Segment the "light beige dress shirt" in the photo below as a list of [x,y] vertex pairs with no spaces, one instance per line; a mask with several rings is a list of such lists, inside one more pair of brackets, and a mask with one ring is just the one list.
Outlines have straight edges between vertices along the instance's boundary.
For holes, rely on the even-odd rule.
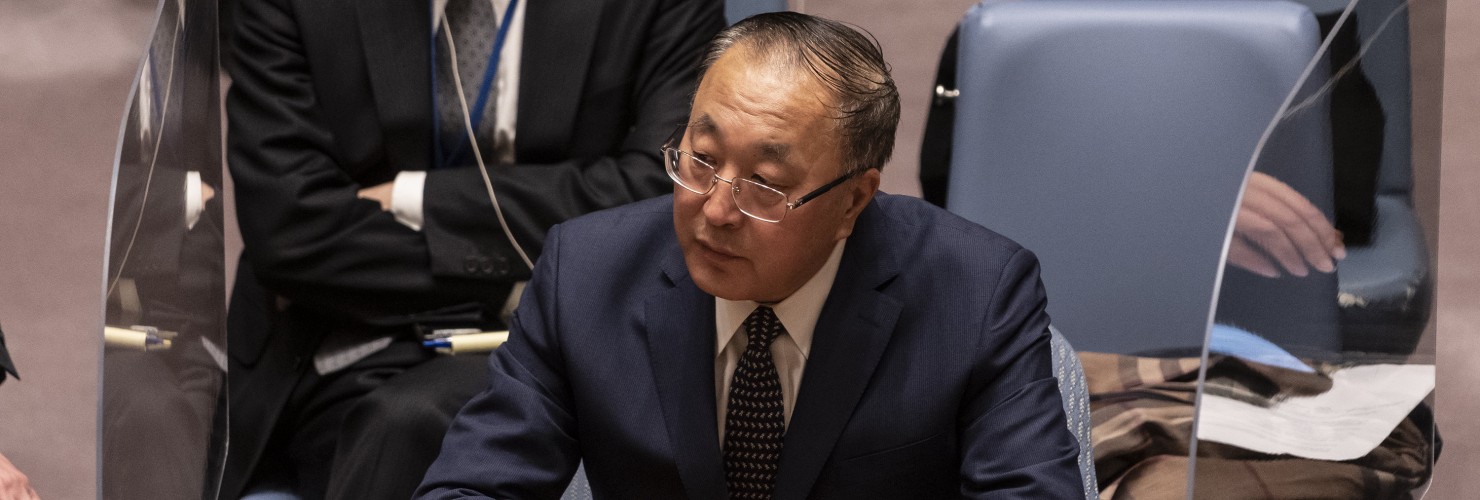
[[835,280],[846,240],[837,243],[828,260],[807,282],[789,297],[776,304],[763,304],[753,301],[732,301],[715,297],[716,340],[715,378],[718,439],[723,446],[730,383],[739,360],[746,348],[748,337],[743,324],[746,318],[760,305],[770,305],[786,331],[772,342],[771,350],[782,390],[785,423],[789,425],[802,379],[815,327],[822,308]]

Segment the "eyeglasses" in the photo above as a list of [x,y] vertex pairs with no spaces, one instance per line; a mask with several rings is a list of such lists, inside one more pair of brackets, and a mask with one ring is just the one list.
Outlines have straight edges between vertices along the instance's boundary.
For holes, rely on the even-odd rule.
[[709,195],[719,181],[729,184],[731,193],[737,208],[748,217],[771,223],[779,223],[787,213],[818,197],[857,174],[862,170],[851,169],[836,179],[794,200],[789,200],[785,194],[773,188],[752,180],[740,178],[726,179],[718,176],[716,166],[695,157],[690,153],[678,148],[687,125],[680,125],[661,147],[668,175],[678,185],[691,192],[701,195]]

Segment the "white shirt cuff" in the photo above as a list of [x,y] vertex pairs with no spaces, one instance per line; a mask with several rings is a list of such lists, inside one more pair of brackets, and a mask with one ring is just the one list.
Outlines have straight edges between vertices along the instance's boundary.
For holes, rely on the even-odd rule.
[[397,221],[411,229],[420,231],[424,223],[423,196],[426,177],[426,171],[401,171],[396,177],[392,188],[391,211]]
[[187,230],[193,229],[193,227],[198,221],[204,210],[204,203],[202,185],[199,171],[187,171],[185,177],[185,204],[184,208],[185,222]]

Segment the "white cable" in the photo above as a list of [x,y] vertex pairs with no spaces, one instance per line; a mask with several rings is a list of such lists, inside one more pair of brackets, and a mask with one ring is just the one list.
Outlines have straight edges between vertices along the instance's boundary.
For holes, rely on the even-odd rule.
[[[465,130],[488,196],[494,208],[496,217],[502,231],[513,248],[529,269],[533,271],[533,263],[510,230],[503,214],[491,181],[489,173],[480,151],[474,130],[471,123],[470,114],[460,77],[456,50],[450,26],[445,16],[442,16],[442,26],[449,49],[449,54],[453,80],[461,110]],[[431,61],[435,65],[437,61]]]

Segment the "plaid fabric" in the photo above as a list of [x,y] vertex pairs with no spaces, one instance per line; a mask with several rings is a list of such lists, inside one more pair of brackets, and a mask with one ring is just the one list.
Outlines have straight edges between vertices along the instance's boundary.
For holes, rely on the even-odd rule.
[[[1183,499],[1186,494],[1189,440],[1194,414],[1199,358],[1149,358],[1088,352],[1080,354],[1091,397],[1093,447],[1102,500],[1136,500]],[[1429,478],[1433,445],[1428,432],[1410,418],[1399,425],[1381,446],[1362,458],[1341,463],[1267,454],[1209,441],[1199,441],[1194,494],[1197,499],[1409,499],[1409,492]],[[1269,403],[1289,396],[1317,394],[1330,388],[1330,380],[1325,376],[1339,366],[1316,363],[1313,375],[1215,355],[1208,373],[1209,391],[1247,401]]]

